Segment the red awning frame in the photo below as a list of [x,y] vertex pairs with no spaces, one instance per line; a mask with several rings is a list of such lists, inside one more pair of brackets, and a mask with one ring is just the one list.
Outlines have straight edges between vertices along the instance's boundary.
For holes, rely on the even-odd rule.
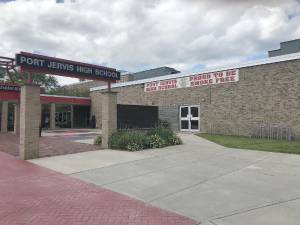
[[0,67],[6,69],[14,69],[15,67],[15,59],[13,58],[6,57],[0,56]]
[[[12,58],[0,56],[0,68],[5,69],[7,73],[7,74],[10,78],[11,82],[12,81],[14,80],[12,79],[10,71],[12,70],[16,73],[17,72],[15,60],[16,59]],[[25,80],[25,78],[21,78],[23,79],[24,82]]]

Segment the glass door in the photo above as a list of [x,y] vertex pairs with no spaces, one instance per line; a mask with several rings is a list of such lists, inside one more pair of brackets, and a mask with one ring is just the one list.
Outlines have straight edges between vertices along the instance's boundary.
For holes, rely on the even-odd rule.
[[199,123],[200,122],[199,119],[199,106],[190,106],[190,131],[197,131],[201,130],[198,128],[200,128]]
[[190,123],[189,118],[190,118],[189,107],[187,106],[181,106],[180,109],[180,130],[183,131],[189,131],[190,127]]
[[191,105],[193,106],[181,106],[180,109],[180,130],[183,131],[200,131],[200,114],[199,109],[200,107],[196,105]]

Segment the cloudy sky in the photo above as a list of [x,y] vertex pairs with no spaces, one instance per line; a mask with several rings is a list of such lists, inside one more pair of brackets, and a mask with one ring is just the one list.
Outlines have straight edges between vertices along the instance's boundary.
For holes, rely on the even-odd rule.
[[[162,66],[170,66],[182,71],[187,71],[220,65],[229,64],[267,57],[267,51],[278,48],[280,42],[293,39],[300,38],[300,0],[250,0],[246,1],[238,0],[77,0],[73,3],[57,4],[55,0],[18,0],[14,1],[0,0],[0,55],[13,57],[16,52],[25,51],[38,53],[113,67],[121,70],[136,71]],[[67,78],[60,78],[61,83],[69,83],[75,80]]]

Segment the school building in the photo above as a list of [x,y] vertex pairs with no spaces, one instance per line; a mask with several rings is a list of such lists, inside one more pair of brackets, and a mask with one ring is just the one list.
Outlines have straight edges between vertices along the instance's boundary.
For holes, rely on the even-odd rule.
[[[231,135],[256,136],[291,138],[300,139],[300,53],[294,53],[235,65],[197,71],[190,73],[181,73],[171,68],[168,72],[161,74],[152,70],[152,75],[139,78],[139,76],[130,74],[124,75],[119,82],[112,85],[112,91],[117,93],[117,123],[119,129],[142,128],[153,127],[162,123],[176,131],[189,132],[201,132]],[[41,123],[44,128],[82,128],[92,126],[92,122],[101,129],[103,92],[107,91],[107,86],[101,83],[86,82],[78,84],[75,88],[90,88],[90,97],[80,97],[58,96],[40,94],[42,104]],[[18,129],[19,107],[20,90],[17,85],[2,83],[0,87],[1,115],[1,133]]]

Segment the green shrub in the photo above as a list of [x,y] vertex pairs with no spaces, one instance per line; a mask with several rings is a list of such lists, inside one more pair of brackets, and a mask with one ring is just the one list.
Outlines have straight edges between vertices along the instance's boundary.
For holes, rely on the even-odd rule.
[[144,146],[142,146],[137,143],[131,143],[133,142],[129,143],[128,143],[126,147],[126,150],[133,151],[138,151],[144,148],[142,147]]
[[182,143],[179,137],[172,131],[168,129],[164,128],[158,128],[147,131],[143,131],[139,130],[135,131],[120,131],[115,133],[110,137],[109,142],[109,147],[112,149],[119,149],[133,151],[138,151],[143,149],[152,148],[161,148],[167,146],[173,145],[177,145]]
[[147,148],[148,144],[145,132],[135,131],[126,131],[122,132],[117,132],[112,135],[109,140],[109,147],[113,149],[121,149],[133,151],[137,151],[142,149]]
[[166,142],[162,137],[157,134],[153,134],[149,136],[148,135],[148,140],[150,148],[161,148],[165,146],[166,146]]
[[101,145],[102,144],[102,140],[101,136],[97,136],[94,140],[94,145]]
[[182,140],[177,136],[173,136],[169,141],[169,144],[172,145],[181,145],[182,144]]
[[182,142],[180,138],[178,137],[177,136],[172,130],[163,128],[157,128],[152,130],[151,130],[147,132],[147,135],[155,135],[155,134],[162,138],[164,140],[165,144],[164,146],[174,145],[178,145],[183,143]]

